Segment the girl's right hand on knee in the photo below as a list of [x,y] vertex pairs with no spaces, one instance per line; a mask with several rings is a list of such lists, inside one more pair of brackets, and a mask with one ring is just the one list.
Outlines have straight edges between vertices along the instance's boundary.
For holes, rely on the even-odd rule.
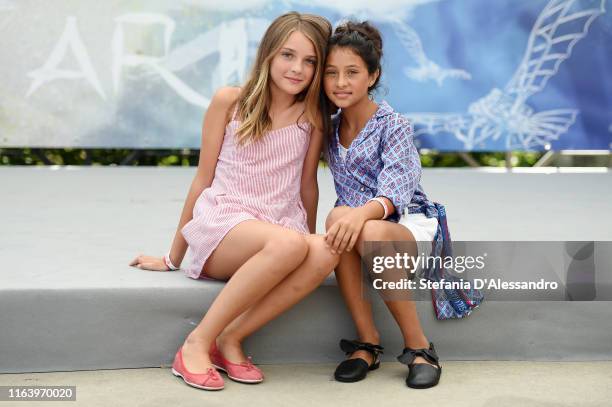
[[330,227],[325,236],[325,240],[326,244],[334,254],[340,254],[345,251],[351,251],[353,248],[365,223],[366,219],[361,208],[352,208]]
[[169,270],[163,258],[164,257],[158,257],[150,256],[140,255],[133,260],[129,265],[145,270],[158,271],[169,271]]

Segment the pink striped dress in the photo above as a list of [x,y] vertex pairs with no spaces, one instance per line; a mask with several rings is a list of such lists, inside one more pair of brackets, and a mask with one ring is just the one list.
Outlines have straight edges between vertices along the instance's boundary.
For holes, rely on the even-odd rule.
[[235,134],[241,122],[235,120],[235,113],[225,130],[224,140],[219,155],[214,178],[210,187],[205,189],[196,201],[193,211],[193,218],[182,228],[181,232],[188,244],[187,255],[188,261],[184,271],[187,276],[194,279],[207,278],[201,270],[208,258],[229,231],[239,223],[246,220],[255,219],[283,226],[305,234],[309,233],[306,218],[306,212],[301,199],[300,187],[303,164],[310,141],[310,123],[300,123],[269,131],[259,141],[243,146],[238,146],[235,142]]

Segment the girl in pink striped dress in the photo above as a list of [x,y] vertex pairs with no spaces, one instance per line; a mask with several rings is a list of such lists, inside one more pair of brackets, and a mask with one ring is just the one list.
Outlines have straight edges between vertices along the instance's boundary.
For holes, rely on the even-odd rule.
[[340,258],[326,246],[323,235],[315,235],[318,189],[316,176],[326,123],[321,90],[322,72],[331,25],[323,17],[292,12],[276,18],[262,38],[250,78],[243,88],[221,88],[214,96],[205,116],[198,169],[190,189],[170,252],[163,258],[140,256],[130,264],[148,270],[171,270],[180,265],[187,250],[191,256],[183,271],[192,279],[213,279],[227,282],[200,323],[189,335],[176,355],[172,371],[189,385],[208,390],[223,389],[223,379],[216,369],[225,371],[231,379],[249,384],[263,381],[263,373],[243,354],[241,344],[246,337],[296,303],[317,287],[334,268]]

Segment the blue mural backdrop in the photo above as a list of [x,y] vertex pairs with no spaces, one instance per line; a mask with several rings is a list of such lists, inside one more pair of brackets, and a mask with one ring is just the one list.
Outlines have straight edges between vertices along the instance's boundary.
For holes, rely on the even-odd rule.
[[335,25],[345,19],[369,20],[380,28],[385,42],[382,85],[376,97],[385,100],[414,121],[418,147],[446,151],[565,150],[586,149],[611,150],[612,144],[612,25],[609,0],[341,0],[332,2],[321,0],[230,0],[222,2],[189,0],[121,1],[100,2],[67,0],[44,1],[40,0],[0,0],[0,138],[0,146],[13,147],[199,148],[202,117],[216,88],[244,82],[261,35],[273,18],[289,10],[322,14]]

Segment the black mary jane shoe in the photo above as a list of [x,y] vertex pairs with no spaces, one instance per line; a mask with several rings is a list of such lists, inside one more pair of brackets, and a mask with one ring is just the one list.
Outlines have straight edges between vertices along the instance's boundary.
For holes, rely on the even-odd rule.
[[359,350],[364,350],[370,352],[374,357],[374,362],[370,365],[362,358],[349,359],[345,360],[338,365],[335,371],[334,376],[335,380],[342,382],[356,382],[365,378],[368,372],[368,371],[377,369],[380,365],[380,356],[383,352],[383,346],[360,342],[356,340],[351,340],[341,339],[340,344],[341,350],[345,352],[347,356]]
[[[397,356],[398,362],[408,365],[409,369],[409,373],[406,379],[406,383],[408,387],[420,389],[429,388],[438,384],[441,374],[442,369],[439,363],[439,358],[435,351],[434,345],[431,341],[428,349],[419,349],[405,348],[401,356]],[[423,363],[413,364],[415,358],[420,356],[434,365]]]

